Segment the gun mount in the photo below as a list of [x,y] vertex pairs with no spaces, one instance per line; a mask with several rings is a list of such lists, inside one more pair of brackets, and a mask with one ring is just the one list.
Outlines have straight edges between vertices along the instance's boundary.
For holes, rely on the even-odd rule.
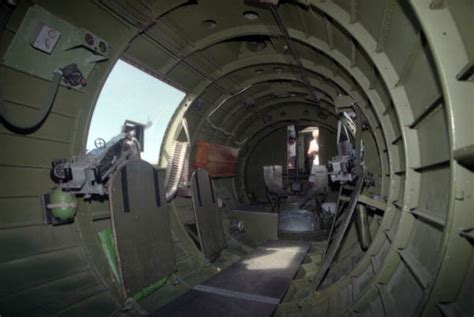
[[93,195],[107,195],[107,186],[111,176],[114,172],[124,165],[128,160],[140,158],[140,142],[135,136],[135,130],[130,130],[129,132],[121,133],[107,142],[100,137],[94,141],[96,148],[84,154],[75,156],[65,160],[56,160],[52,162],[51,177],[55,183],[57,183],[62,190],[77,194],[84,194],[86,199]]

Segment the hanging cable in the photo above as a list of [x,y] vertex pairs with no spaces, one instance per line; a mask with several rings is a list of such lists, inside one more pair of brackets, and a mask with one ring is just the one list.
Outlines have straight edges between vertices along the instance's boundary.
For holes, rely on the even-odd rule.
[[32,132],[38,129],[48,116],[53,106],[62,79],[64,78],[64,82],[70,86],[86,86],[87,82],[84,76],[76,64],[72,63],[64,67],[53,72],[53,78],[50,84],[46,99],[42,105],[39,113],[35,118],[28,121],[26,120],[16,121],[6,109],[3,93],[0,85],[0,117],[4,124],[12,129],[24,132]]
[[54,103],[55,98],[57,94],[62,77],[62,72],[57,71],[53,75],[53,79],[50,85],[45,102],[41,106],[40,112],[35,118],[28,121],[18,121],[11,117],[13,116],[8,112],[6,108],[3,96],[3,91],[0,90],[0,115],[5,124],[17,130],[29,131],[37,129],[46,119]]
[[306,86],[310,95],[311,95],[314,99],[318,104],[320,101],[320,97],[316,95],[316,94],[310,81],[305,73],[304,67],[302,63],[296,47],[293,42],[287,28],[278,12],[278,8],[272,5],[270,8],[272,15],[284,38],[287,44],[288,49],[296,64],[296,66],[299,71],[301,78],[303,82]]

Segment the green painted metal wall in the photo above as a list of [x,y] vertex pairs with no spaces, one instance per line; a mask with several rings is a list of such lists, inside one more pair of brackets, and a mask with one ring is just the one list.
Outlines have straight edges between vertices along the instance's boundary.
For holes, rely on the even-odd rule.
[[[303,72],[322,100],[319,108],[309,102],[307,112],[297,113],[300,120],[320,121],[335,129],[332,100],[339,93],[349,94],[358,101],[373,133],[380,164],[380,193],[388,205],[371,246],[364,255],[350,246],[355,240],[349,237],[333,274],[334,282],[325,289],[281,306],[279,313],[339,315],[352,313],[384,315],[419,315],[430,316],[472,314],[473,263],[472,232],[474,221],[472,214],[474,180],[472,170],[474,138],[472,131],[474,90],[469,68],[473,61],[472,18],[472,0],[414,0],[336,0],[332,1],[301,0],[281,3],[279,11],[298,53]],[[161,164],[166,166],[166,156],[183,116],[188,120],[193,141],[201,140],[241,147],[244,140],[253,143],[281,121],[280,112],[291,113],[292,105],[308,101],[308,85],[301,77],[295,61],[285,48],[287,42],[267,9],[249,6],[240,1],[153,1],[135,2],[102,0],[94,1],[35,1],[53,14],[79,27],[86,28],[108,41],[112,49],[109,61],[97,64],[88,79],[88,86],[81,91],[61,87],[51,113],[42,127],[33,133],[19,134],[0,124],[0,244],[3,252],[0,261],[0,313],[19,312],[27,314],[104,315],[116,309],[124,301],[118,297],[96,234],[97,230],[107,226],[106,204],[81,204],[75,224],[55,227],[43,225],[39,197],[53,186],[48,174],[51,160],[83,151],[89,123],[98,94],[115,60],[121,56],[186,91],[188,95],[168,128]],[[0,82],[6,107],[20,118],[32,117],[44,98],[49,82],[1,64]],[[4,55],[31,1],[19,1],[15,9],[2,3],[0,55]],[[241,14],[249,10],[258,12],[259,20],[246,21]],[[263,49],[256,52],[247,44],[254,41],[257,35]],[[182,240],[184,253],[195,252],[190,244]],[[217,23],[211,30],[201,23],[210,19]],[[218,106],[211,119],[220,129],[212,126],[206,117]],[[242,182],[233,182],[238,196]],[[179,220],[175,218],[176,231],[181,233]],[[272,120],[264,120],[271,112]]]

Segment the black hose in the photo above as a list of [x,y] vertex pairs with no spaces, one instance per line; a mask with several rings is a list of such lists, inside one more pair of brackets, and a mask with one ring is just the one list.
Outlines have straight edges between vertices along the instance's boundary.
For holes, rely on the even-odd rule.
[[46,119],[51,110],[55,100],[59,87],[62,78],[62,74],[55,72],[48,92],[47,98],[40,110],[40,114],[35,118],[27,122],[18,122],[13,119],[6,109],[2,91],[0,89],[0,116],[5,126],[9,127],[13,130],[16,130],[30,133],[36,131]]

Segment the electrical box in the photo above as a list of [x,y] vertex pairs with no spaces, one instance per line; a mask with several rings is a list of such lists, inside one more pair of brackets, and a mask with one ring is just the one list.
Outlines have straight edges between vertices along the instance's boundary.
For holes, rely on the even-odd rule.
[[3,58],[4,65],[48,80],[52,80],[54,71],[70,64],[76,64],[84,77],[88,77],[97,62],[108,59],[110,47],[106,41],[85,29],[79,28],[55,16],[38,5],[34,5],[29,8]]
[[43,24],[39,25],[37,34],[34,38],[32,45],[35,48],[41,51],[46,53],[51,54],[59,39],[61,33],[53,28]]

